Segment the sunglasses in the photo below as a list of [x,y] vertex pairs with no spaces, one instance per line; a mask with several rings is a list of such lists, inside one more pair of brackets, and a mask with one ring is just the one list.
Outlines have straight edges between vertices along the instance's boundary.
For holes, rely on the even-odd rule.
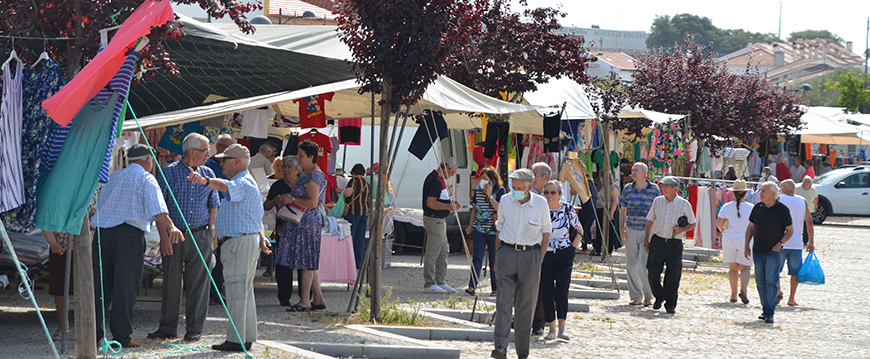
[[557,195],[560,194],[556,191],[543,191],[543,194],[546,195]]

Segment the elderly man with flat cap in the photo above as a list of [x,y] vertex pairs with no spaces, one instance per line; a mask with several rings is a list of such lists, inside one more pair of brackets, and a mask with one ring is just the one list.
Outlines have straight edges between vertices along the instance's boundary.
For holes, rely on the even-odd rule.
[[99,213],[96,217],[96,225],[100,230],[99,240],[94,239],[92,253],[95,278],[95,294],[97,333],[98,342],[106,335],[103,326],[101,294],[105,296],[105,309],[111,307],[112,312],[109,324],[113,335],[113,340],[118,342],[124,347],[138,347],[140,344],[132,340],[132,318],[143,270],[145,243],[144,232],[149,232],[151,223],[155,220],[166,230],[170,243],[177,243],[184,239],[181,231],[177,228],[168,214],[168,209],[157,181],[151,173],[154,166],[150,147],[136,143],[128,150],[129,167],[111,173],[108,182],[102,187],[98,200]]
[[[693,229],[696,223],[693,211],[689,202],[677,195],[680,185],[679,179],[669,176],[664,178],[658,183],[663,195],[655,198],[646,217],[647,221],[643,245],[644,249],[649,255],[647,263],[648,277],[652,292],[655,298],[653,309],[660,309],[663,303],[668,314],[675,314],[682,267],[682,256],[685,236],[685,232]],[[666,266],[663,285],[661,275],[665,266]]]
[[216,234],[221,246],[221,260],[224,266],[223,272],[226,283],[226,304],[236,330],[228,325],[226,341],[221,344],[213,345],[212,349],[226,351],[240,351],[249,350],[253,342],[257,340],[257,319],[253,288],[253,283],[259,250],[267,254],[271,254],[270,243],[266,238],[262,224],[263,210],[262,197],[256,182],[247,170],[251,157],[248,149],[238,144],[233,144],[222,153],[215,156],[220,162],[224,173],[230,180],[204,177],[191,169],[188,178],[190,182],[208,187],[228,194],[221,201],[216,220]]
[[541,265],[548,246],[551,229],[551,222],[547,200],[542,196],[531,193],[535,174],[527,169],[519,169],[509,175],[512,191],[500,198],[496,226],[499,233],[500,244],[496,254],[496,276],[499,288],[497,299],[494,336],[495,348],[490,355],[497,359],[506,359],[512,316],[514,325],[514,341],[518,358],[527,358],[529,354],[529,343],[533,316],[539,289]]

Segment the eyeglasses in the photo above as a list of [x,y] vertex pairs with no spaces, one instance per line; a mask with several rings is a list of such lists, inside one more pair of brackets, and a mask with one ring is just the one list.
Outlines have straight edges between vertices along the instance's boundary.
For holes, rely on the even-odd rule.
[[557,195],[560,194],[556,191],[543,191],[543,194],[546,195]]

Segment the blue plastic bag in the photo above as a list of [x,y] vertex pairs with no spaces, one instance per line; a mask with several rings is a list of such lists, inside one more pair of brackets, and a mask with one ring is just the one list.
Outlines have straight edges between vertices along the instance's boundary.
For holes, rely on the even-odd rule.
[[806,259],[803,263],[799,271],[797,279],[798,283],[813,285],[821,285],[825,284],[825,276],[819,261],[814,252],[810,252]]

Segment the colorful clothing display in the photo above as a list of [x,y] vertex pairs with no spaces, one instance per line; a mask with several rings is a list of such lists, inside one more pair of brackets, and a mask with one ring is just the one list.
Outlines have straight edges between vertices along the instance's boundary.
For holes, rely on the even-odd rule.
[[36,198],[40,173],[44,171],[44,165],[45,151],[49,150],[49,136],[54,123],[47,115],[41,106],[41,102],[59,90],[65,82],[60,66],[51,60],[46,60],[40,72],[26,67],[23,72],[23,128],[20,136],[21,142],[21,155],[25,202],[17,208],[0,214],[0,217],[8,230],[22,232],[30,230],[35,225]]
[[119,99],[120,94],[116,93],[107,100],[101,103],[95,108],[85,105],[79,112],[59,155],[56,164],[46,179],[37,200],[36,211],[36,227],[44,230],[79,234],[84,216],[97,187],[100,168],[108,146],[113,118],[114,105]]
[[175,18],[170,2],[153,0],[145,0],[124,22],[112,38],[107,47],[101,51],[65,86],[57,93],[43,102],[43,106],[51,118],[60,125],[64,126],[69,124],[75,116],[76,110],[81,109],[103,88],[118,71],[124,62],[130,48],[142,37],[150,33],[152,26],[159,27]]

